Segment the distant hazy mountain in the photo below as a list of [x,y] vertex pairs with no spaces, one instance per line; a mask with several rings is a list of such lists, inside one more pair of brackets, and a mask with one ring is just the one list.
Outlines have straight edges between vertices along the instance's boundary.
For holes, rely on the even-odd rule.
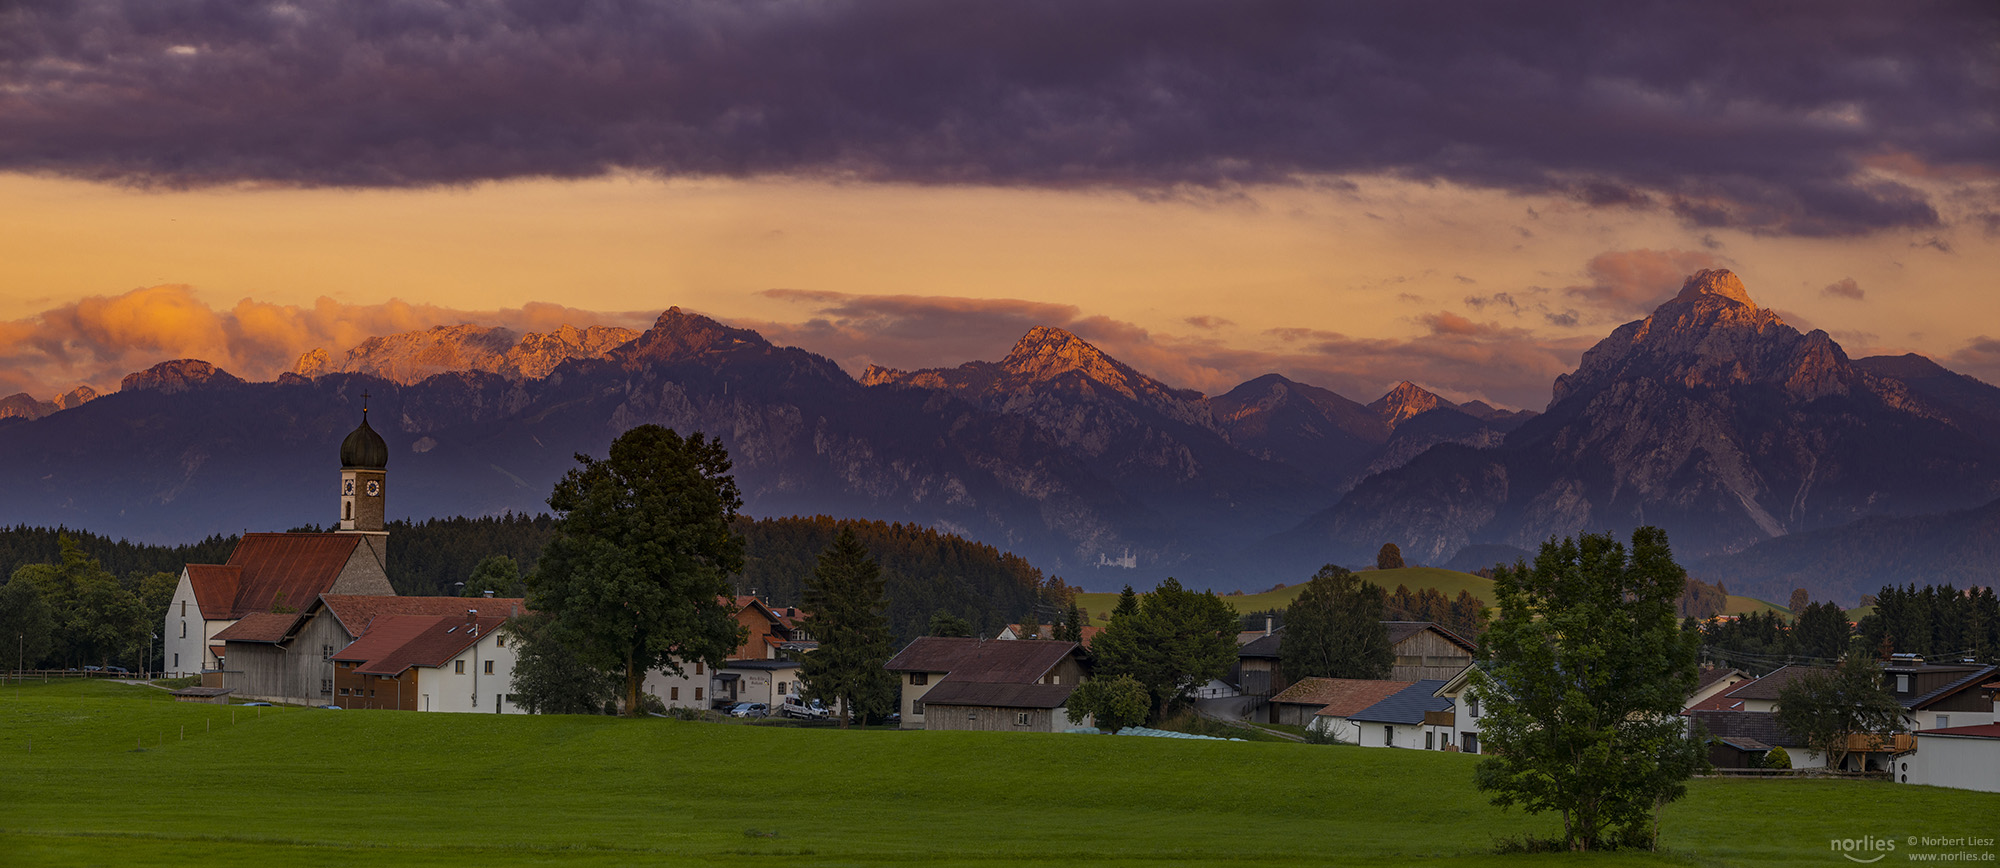
[[1396,541],[1412,561],[1441,562],[1469,545],[1496,544],[1532,550],[1546,538],[1650,524],[1666,527],[1677,554],[1687,561],[1741,551],[1762,541],[1881,515],[1907,515],[1967,508],[2000,496],[2000,458],[1981,422],[1995,405],[1992,388],[1925,363],[1886,361],[1852,362],[1826,332],[1801,333],[1752,301],[1735,274],[1706,270],[1690,278],[1679,295],[1644,319],[1624,325],[1585,354],[1578,371],[1558,378],[1550,407],[1489,449],[1444,445],[1359,484],[1343,501],[1273,543],[1291,551],[1357,560],[1385,541]]
[[302,354],[292,372],[309,377],[330,373],[365,373],[408,385],[440,373],[474,371],[495,373],[517,379],[545,377],[565,360],[598,357],[636,337],[639,333],[630,329],[600,326],[581,328],[565,326],[550,332],[521,335],[509,329],[465,324],[370,338],[335,360],[323,347]]

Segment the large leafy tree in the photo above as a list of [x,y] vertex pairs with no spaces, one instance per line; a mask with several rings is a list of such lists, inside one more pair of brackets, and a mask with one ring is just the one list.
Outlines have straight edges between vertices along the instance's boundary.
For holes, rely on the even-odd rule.
[[1352,572],[1335,565],[1326,565],[1312,578],[1285,611],[1285,628],[1280,641],[1280,657],[1284,672],[1289,679],[1316,677],[1379,679],[1388,676],[1395,658],[1382,617],[1385,593],[1381,587],[1358,579]]
[[553,626],[553,619],[546,614],[532,613],[511,617],[502,628],[508,641],[515,644],[516,654],[511,688],[516,701],[532,713],[551,714],[596,714],[618,696],[622,685],[615,675],[586,665]]
[[482,559],[474,568],[460,589],[460,597],[480,597],[489,591],[498,597],[516,597],[525,592],[525,585],[516,559],[504,554],[495,554]]
[[1123,600],[1108,626],[1094,638],[1091,650],[1096,662],[1097,678],[1131,677],[1145,687],[1151,699],[1153,719],[1160,719],[1185,698],[1190,690],[1227,673],[1236,656],[1237,614],[1211,592],[1196,593],[1183,588],[1174,578],[1168,578],[1152,591],[1137,597],[1129,608]]
[[[68,663],[109,664],[122,654],[136,654],[135,649],[142,648],[150,628],[144,603],[68,536],[60,538],[60,562],[53,564],[30,564],[17,569],[11,581],[29,583],[49,609],[53,622],[53,652],[58,659]],[[134,656],[126,661],[143,666]]]
[[1630,551],[1608,534],[1545,542],[1532,565],[1521,563],[1495,572],[1499,618],[1484,636],[1472,688],[1485,698],[1481,737],[1493,754],[1478,766],[1477,783],[1499,805],[1562,813],[1566,845],[1581,850],[1653,841],[1658,807],[1683,793],[1685,780],[1703,764],[1703,754],[1678,715],[1696,680],[1698,635],[1681,631],[1675,612],[1686,574],[1674,561],[1663,531],[1648,527],[1634,531]]
[[846,728],[851,714],[884,714],[896,703],[897,677],[883,667],[894,652],[887,620],[882,613],[884,585],[879,565],[850,529],[843,529],[832,545],[822,552],[802,598],[808,613],[803,627],[820,644],[801,658],[802,674],[813,697],[838,701],[841,727]]
[[696,433],[686,437],[659,425],[642,425],[614,440],[605,461],[577,455],[582,467],[570,471],[556,486],[548,502],[560,519],[559,528],[540,559],[529,587],[529,608],[552,616],[551,635],[588,667],[623,675],[626,713],[640,714],[640,687],[647,671],[660,667],[681,675],[684,665],[698,660],[717,667],[742,643],[745,633],[723,600],[732,593],[727,576],[743,568],[743,543],[730,526],[742,501],[720,441]]
[[1093,718],[1095,727],[1113,731],[1145,723],[1151,703],[1147,688],[1129,675],[1121,675],[1110,678],[1093,678],[1079,685],[1066,701],[1066,714],[1071,724],[1081,723],[1087,716]]
[[1825,757],[1827,768],[1838,769],[1845,760],[1851,735],[1889,735],[1903,730],[1902,707],[1886,689],[1881,668],[1870,656],[1851,652],[1836,668],[1813,671],[1784,685],[1779,692],[1777,715],[1781,726]]
[[54,646],[55,623],[50,607],[42,600],[33,582],[17,578],[0,586],[0,653],[10,667],[23,668],[40,661]]

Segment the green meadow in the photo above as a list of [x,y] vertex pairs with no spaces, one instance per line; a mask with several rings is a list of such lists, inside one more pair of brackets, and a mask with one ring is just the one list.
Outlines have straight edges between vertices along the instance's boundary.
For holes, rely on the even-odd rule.
[[0,864],[153,866],[656,865],[1824,865],[1849,864],[1829,849],[1829,839],[1991,832],[2000,796],[1862,781],[1702,780],[1664,816],[1664,853],[1493,855],[1501,839],[1554,834],[1557,820],[1494,809],[1471,787],[1473,757],[1420,751],[1077,735],[852,731],[592,717],[530,717],[245,708],[173,703],[159,690],[93,681],[0,688]]

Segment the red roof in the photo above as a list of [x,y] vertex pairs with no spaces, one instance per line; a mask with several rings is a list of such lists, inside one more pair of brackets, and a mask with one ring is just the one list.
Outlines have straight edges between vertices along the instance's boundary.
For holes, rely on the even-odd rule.
[[489,616],[507,617],[527,611],[522,598],[505,598],[426,596],[327,595],[320,596],[320,601],[350,636],[359,637],[371,632],[370,623],[384,616],[449,616],[464,619],[470,610],[477,610],[482,618]]
[[1076,643],[1044,640],[985,640],[943,637],[921,637],[913,641],[885,665],[892,671],[948,672],[951,681],[985,683],[1035,683],[1079,647]]
[[222,565],[188,564],[185,568],[203,618],[209,620],[228,620],[235,616],[235,602],[241,574],[241,567]]
[[360,535],[332,533],[250,533],[243,536],[226,565],[186,565],[205,619],[239,619],[252,612],[269,612],[279,605],[300,612],[329,589],[349,561],[361,539]]
[[1921,730],[1915,733],[1917,736],[1940,735],[1985,738],[2000,738],[2000,723]]
[[251,612],[246,614],[229,627],[216,634],[212,639],[226,642],[231,641],[269,643],[277,643],[289,636],[293,627],[301,620],[302,615],[296,612],[290,613]]
[[1292,685],[1271,698],[1270,702],[1322,706],[1316,715],[1344,718],[1373,706],[1416,683],[1412,681],[1345,679],[1318,677],[1308,677]]
[[362,663],[354,671],[364,674],[396,676],[413,666],[437,667],[457,656],[477,641],[505,623],[507,617],[482,615],[472,621],[460,616],[387,615],[377,619],[374,627],[363,636],[332,656],[336,660]]

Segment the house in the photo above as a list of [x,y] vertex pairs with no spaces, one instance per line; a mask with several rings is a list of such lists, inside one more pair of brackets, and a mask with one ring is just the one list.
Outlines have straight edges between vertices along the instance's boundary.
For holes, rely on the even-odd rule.
[[718,601],[733,611],[733,618],[746,629],[746,637],[720,668],[712,670],[700,661],[683,662],[679,675],[665,668],[650,670],[642,684],[642,691],[656,697],[669,708],[713,709],[745,701],[776,703],[766,697],[797,691],[796,656],[818,647],[801,628],[805,617],[796,607],[773,608],[755,596],[718,597]]
[[394,709],[410,711],[521,713],[528,711],[509,699],[515,652],[499,629],[508,616],[470,612],[450,616],[389,615],[376,619],[361,637],[330,656],[335,667],[335,705],[345,708]]
[[1702,727],[1709,739],[1709,762],[1718,769],[1741,769],[1760,768],[1772,748],[1783,747],[1793,768],[1825,768],[1825,757],[1785,730],[1773,711],[1705,710],[1686,711],[1691,720]]
[[1983,724],[1922,730],[1914,734],[1915,752],[1897,759],[1895,773],[1900,782],[2000,793],[2000,723]]
[[1271,630],[1268,619],[1265,633],[1239,646],[1238,660],[1230,675],[1243,695],[1258,697],[1273,696],[1290,686],[1283,673],[1280,652],[1282,628]]
[[1689,710],[1714,697],[1719,696],[1752,679],[1750,675],[1734,668],[1707,667],[1699,671],[1696,686],[1683,706],[1683,711]]
[[1424,679],[1415,682],[1365,709],[1348,715],[1345,720],[1357,730],[1357,744],[1368,747],[1418,748],[1430,750],[1454,749],[1450,736],[1455,724],[1452,701],[1436,694],[1445,684],[1445,679]]
[[1051,641],[989,641],[965,638],[923,637],[914,640],[885,665],[901,680],[901,727],[906,729],[1052,732],[1070,728],[1065,705],[1069,696],[1088,675],[1078,643]]
[[204,676],[216,686],[232,688],[238,698],[311,704],[339,704],[333,655],[368,633],[375,624],[390,616],[510,617],[524,611],[522,598],[413,597],[367,594],[321,594],[301,611],[250,613],[215,637],[223,644],[227,669]]
[[1343,719],[1350,713],[1360,711],[1415,683],[1404,681],[1309,677],[1300,680],[1271,698],[1268,721],[1275,724],[1325,727],[1325,723],[1315,719],[1331,705],[1338,705],[1345,709],[1329,716]]
[[1899,655],[1883,668],[1884,685],[1904,708],[1904,724],[1913,731],[1933,730],[1995,723],[1995,689],[1987,684],[2000,675],[2000,667],[1973,663],[1947,664],[1927,663],[1915,658]]
[[729,661],[714,677],[711,695],[717,707],[740,702],[761,702],[776,710],[787,694],[801,693],[801,661],[786,659]]
[[1689,702],[1683,712],[1709,711],[1774,712],[1777,708],[1779,694],[1789,683],[1817,672],[1828,672],[1831,668],[1820,666],[1787,665],[1759,678],[1738,682],[1735,686],[1716,691],[1712,689],[1707,697]]
[[[1384,621],[1394,658],[1388,680],[1407,681],[1449,679],[1472,662],[1477,649],[1475,643],[1433,622],[1407,621]],[[1287,689],[1292,683],[1283,672],[1280,650],[1284,628],[1271,629],[1268,618],[1266,632],[1241,644],[1232,676],[1243,694],[1255,696],[1273,696]]]
[[[224,669],[222,633],[253,613],[276,616],[300,613],[322,594],[394,595],[387,573],[387,537],[385,516],[387,445],[368,424],[365,406],[360,425],[343,440],[340,449],[340,519],[336,533],[246,533],[224,565],[186,564],[163,623],[165,670],[174,676]],[[290,628],[281,618],[267,617],[236,635],[270,637]],[[309,684],[297,687],[303,696],[312,694]],[[242,665],[270,666],[267,659]]]
[[1440,737],[1455,745],[1460,752],[1477,754],[1482,752],[1481,734],[1482,702],[1484,698],[1471,683],[1471,675],[1476,667],[1468,665],[1442,683],[1434,693],[1436,697],[1453,702],[1453,716],[1451,726],[1441,732]]
[[1475,643],[1433,622],[1407,621],[1384,621],[1395,658],[1389,679],[1403,681],[1432,680],[1447,680],[1472,663],[1478,647]]

